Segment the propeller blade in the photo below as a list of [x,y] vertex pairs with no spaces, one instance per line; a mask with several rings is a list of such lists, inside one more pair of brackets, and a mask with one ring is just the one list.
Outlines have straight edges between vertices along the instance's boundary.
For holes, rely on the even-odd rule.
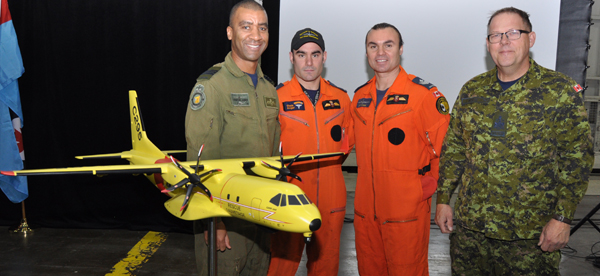
[[303,183],[302,179],[298,176],[292,173],[290,173],[289,176],[298,180]]
[[170,156],[171,161],[178,167],[176,168],[178,168],[189,177],[191,177],[192,174],[185,169],[175,158],[172,157],[174,156]]
[[288,167],[290,167],[293,163],[293,162],[297,160],[297,158],[303,153],[301,152],[297,154],[290,162],[287,166]]
[[182,211],[186,208],[189,201],[190,196],[193,190],[193,185],[188,185],[186,193],[186,197],[185,198],[182,206],[180,210],[181,211]]
[[283,158],[282,145],[282,141],[280,141],[279,149],[280,155],[280,162],[283,168],[284,164]]
[[162,193],[166,193],[171,192],[181,187],[185,184],[189,182],[189,178],[188,180],[187,178],[182,180],[181,181],[174,185],[161,191]]
[[278,170],[280,169],[274,166],[269,164],[270,163],[266,163],[266,162],[261,160],[262,163],[266,166],[270,168],[272,168]]
[[198,174],[199,170],[199,167],[200,157],[203,150],[204,145],[203,143],[199,150],[198,155],[196,169],[195,173]]
[[201,178],[209,174],[216,172],[220,172],[223,170],[219,169],[215,169],[211,170],[200,175],[198,176]]
[[[189,177],[189,180],[191,184],[190,186],[196,186],[203,190],[210,199],[212,201],[214,200],[210,191],[207,187],[202,184],[200,176],[199,176],[195,173],[193,174],[188,171],[178,162],[171,156],[170,157],[171,159],[174,164],[184,173]],[[222,171],[219,169],[215,169],[203,174],[202,176],[206,175],[208,173],[212,173],[216,171]],[[187,193],[191,193],[189,189]],[[186,196],[186,203],[188,199]]]
[[261,161],[263,165],[276,170],[280,173],[276,175],[275,180],[279,180],[278,181],[283,179],[287,182],[287,176],[293,177],[293,178],[297,179],[302,182],[301,178],[296,175],[291,173],[289,169],[289,168],[299,157],[302,153],[302,152],[299,153],[293,158],[292,159],[286,167],[286,165],[283,158],[282,146],[282,142],[281,141],[279,147],[280,157],[280,161],[281,167],[276,167],[264,161]]

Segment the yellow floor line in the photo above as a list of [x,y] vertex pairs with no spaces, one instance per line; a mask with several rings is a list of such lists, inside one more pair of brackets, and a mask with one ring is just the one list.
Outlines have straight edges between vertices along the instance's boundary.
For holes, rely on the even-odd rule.
[[105,274],[108,275],[114,276],[118,275],[134,275],[135,270],[140,268],[158,249],[162,243],[166,240],[168,235],[167,233],[155,232],[150,231],[128,252],[127,257],[123,259],[112,268],[110,273]]

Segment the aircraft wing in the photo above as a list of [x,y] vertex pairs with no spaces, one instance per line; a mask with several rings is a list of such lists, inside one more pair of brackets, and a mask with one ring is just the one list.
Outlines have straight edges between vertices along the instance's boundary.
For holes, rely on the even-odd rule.
[[133,155],[128,152],[122,152],[118,153],[100,154],[93,155],[75,156],[75,158],[80,159],[116,159],[127,159],[133,157],[131,156]]
[[[269,157],[253,157],[247,158],[227,159],[205,160],[201,160],[200,165],[200,170],[209,169],[220,168],[225,170],[231,165],[239,166],[246,170],[250,170],[256,175],[268,178],[276,178],[278,171],[270,168],[263,164],[262,161],[263,161],[277,167],[281,167],[281,156],[271,156]],[[319,159],[345,155],[343,152],[332,152],[334,153],[310,154],[300,155],[294,163]],[[291,155],[289,156],[283,156],[283,160],[286,166],[296,157]],[[193,168],[196,168],[196,161],[186,161],[180,163]]]
[[42,169],[37,169],[13,171],[0,171],[0,174],[11,176],[47,175],[58,175],[75,174],[92,175],[115,174],[131,174],[154,173],[162,173],[167,171],[169,163],[161,163],[163,164],[139,165],[118,165],[96,166],[62,168]]

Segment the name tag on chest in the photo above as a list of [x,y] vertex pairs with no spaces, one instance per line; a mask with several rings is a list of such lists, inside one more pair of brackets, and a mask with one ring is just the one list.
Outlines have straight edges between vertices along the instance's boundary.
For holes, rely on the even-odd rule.
[[250,106],[249,94],[247,93],[231,93],[231,98],[233,107],[234,106]]

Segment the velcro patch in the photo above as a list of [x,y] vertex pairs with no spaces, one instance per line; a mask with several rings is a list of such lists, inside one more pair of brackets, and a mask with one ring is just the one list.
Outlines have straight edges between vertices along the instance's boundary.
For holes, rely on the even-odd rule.
[[341,104],[340,106],[339,100],[335,99],[334,100],[330,100],[324,101],[322,102],[323,108],[324,110],[335,109],[341,109]]
[[449,105],[445,97],[440,97],[436,102],[436,107],[439,113],[443,115],[447,115],[449,112]]
[[264,96],[265,104],[266,107],[269,108],[276,108],[278,107],[278,103],[277,98],[273,97],[270,97]]
[[372,101],[372,98],[363,98],[359,99],[356,105],[357,108],[365,107],[369,107]]
[[487,104],[490,100],[489,98],[477,97],[471,97],[469,98],[465,98],[461,99],[461,103],[462,105],[466,105],[474,103]]
[[386,104],[390,105],[391,104],[407,104],[408,102],[409,95],[395,94],[391,94],[393,95],[388,95],[386,100]]
[[493,124],[492,126],[490,135],[494,137],[505,137],[506,135],[507,129],[507,125],[508,113],[506,112],[501,111],[494,114],[493,119]]
[[574,86],[573,87],[576,92],[580,92],[584,89],[578,84]]
[[231,93],[231,98],[233,107],[234,106],[250,106],[249,94],[247,93]]
[[417,84],[421,85],[427,88],[427,89],[431,89],[436,86],[418,77],[415,77],[412,81]]
[[190,108],[193,110],[197,110],[201,109],[204,105],[206,101],[206,96],[204,92],[204,86],[201,84],[199,84],[194,87],[193,93],[191,97],[190,104]]
[[303,101],[290,101],[286,102],[283,102],[283,105],[284,111],[294,111],[305,110],[305,106]]

